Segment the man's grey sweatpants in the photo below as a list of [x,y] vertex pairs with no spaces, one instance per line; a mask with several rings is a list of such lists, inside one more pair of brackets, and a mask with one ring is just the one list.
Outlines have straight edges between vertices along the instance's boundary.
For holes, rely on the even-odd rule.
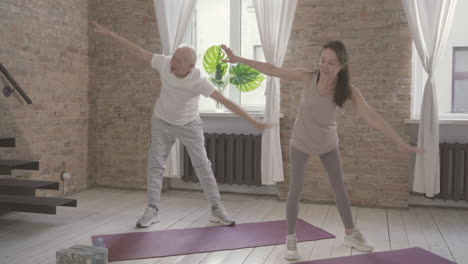
[[148,199],[149,205],[158,207],[160,201],[162,186],[163,175],[165,168],[165,163],[168,156],[174,143],[176,138],[186,147],[197,176],[211,206],[212,207],[220,205],[220,196],[217,184],[211,168],[211,163],[208,158],[205,147],[205,141],[203,131],[203,123],[200,118],[185,125],[173,125],[166,122],[152,114],[151,125],[151,145],[149,153],[147,175],[147,183]]

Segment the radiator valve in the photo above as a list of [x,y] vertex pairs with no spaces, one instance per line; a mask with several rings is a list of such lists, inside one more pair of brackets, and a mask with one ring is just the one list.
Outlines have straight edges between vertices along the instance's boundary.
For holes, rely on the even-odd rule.
[[62,171],[60,175],[62,181],[69,180],[72,176],[70,173],[63,171]]

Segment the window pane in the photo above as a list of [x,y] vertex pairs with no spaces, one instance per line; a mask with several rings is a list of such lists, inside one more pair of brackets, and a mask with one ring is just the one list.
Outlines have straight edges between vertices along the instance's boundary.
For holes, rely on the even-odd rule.
[[458,80],[454,81],[454,112],[461,113],[468,113],[468,80]]
[[[207,75],[204,70],[202,62],[205,51],[210,47],[214,45],[229,44],[230,38],[230,0],[203,0],[201,1],[197,1],[197,5],[194,22],[194,43],[193,44],[197,50],[199,58],[197,62],[197,66],[203,74]],[[200,96],[200,111],[215,110],[215,101],[208,97]]]
[[[241,51],[241,56],[248,58],[265,62],[265,60],[261,46],[260,36],[259,34],[254,6],[252,0],[244,0],[242,3],[242,11],[241,28],[242,32]],[[259,88],[253,91],[245,93],[241,93],[241,104],[248,108],[258,110],[263,110],[265,103],[265,95],[266,79]]]
[[468,48],[460,49],[455,48],[454,53],[454,57],[455,63],[454,71],[459,73],[462,72],[468,72]]

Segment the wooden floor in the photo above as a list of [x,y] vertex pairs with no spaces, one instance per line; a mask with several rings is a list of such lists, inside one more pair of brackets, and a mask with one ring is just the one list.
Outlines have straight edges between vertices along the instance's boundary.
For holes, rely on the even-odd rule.
[[[103,234],[208,226],[209,208],[202,192],[172,191],[163,194],[162,203],[160,207],[161,222],[145,230],[135,230],[135,222],[144,210],[146,199],[144,191],[135,191],[95,188],[69,197],[78,199],[78,208],[60,208],[57,215],[46,215],[22,213],[13,213],[0,216],[0,264],[32,264],[55,263],[55,252],[59,249],[78,244],[91,245],[91,235]],[[352,208],[357,225],[376,246],[376,251],[382,251],[413,247],[420,247],[459,263],[468,263],[468,210],[417,207],[406,210],[393,210],[362,208]],[[299,250],[304,260],[318,259],[358,254],[361,252],[342,247],[343,229],[340,218],[335,206],[308,204],[301,204],[300,211],[301,218],[336,235],[336,239],[299,243]],[[194,264],[287,263],[282,257],[283,245],[273,246],[179,256],[156,259],[114,262],[118,263],[153,264]],[[223,198],[226,208],[236,219],[238,223],[278,220],[284,219],[285,204],[272,197],[232,194],[223,194]]]

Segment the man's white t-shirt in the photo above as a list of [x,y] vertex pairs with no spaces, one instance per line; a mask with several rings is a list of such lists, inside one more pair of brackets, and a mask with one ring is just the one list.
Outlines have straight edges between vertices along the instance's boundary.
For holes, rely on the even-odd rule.
[[154,107],[154,114],[169,124],[178,125],[185,125],[199,118],[199,96],[202,95],[208,97],[215,91],[215,87],[205,78],[201,76],[199,69],[195,68],[184,78],[179,78],[170,72],[170,63],[171,57],[157,54],[154,54],[151,61],[151,66],[160,72],[161,83],[162,83],[160,95]]

